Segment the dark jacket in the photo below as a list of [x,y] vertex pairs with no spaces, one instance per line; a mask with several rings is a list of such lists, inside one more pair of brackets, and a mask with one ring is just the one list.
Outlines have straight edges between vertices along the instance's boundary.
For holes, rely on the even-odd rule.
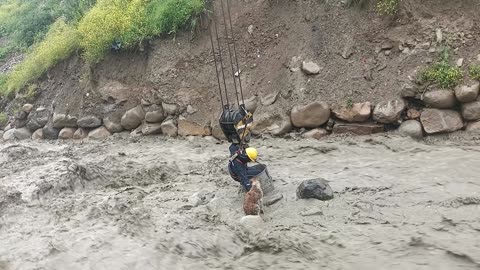
[[231,144],[229,148],[231,157],[236,154],[238,154],[236,158],[230,161],[228,166],[230,174],[234,180],[239,182],[243,185],[248,192],[251,187],[250,181],[247,173],[248,169],[247,163],[251,161],[245,152],[244,149],[240,149],[239,145],[235,144]]

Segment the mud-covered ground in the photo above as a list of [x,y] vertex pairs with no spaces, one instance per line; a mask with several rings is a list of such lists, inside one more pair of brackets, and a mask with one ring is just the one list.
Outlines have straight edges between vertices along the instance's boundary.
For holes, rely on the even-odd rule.
[[[123,138],[116,136],[105,142],[0,143],[0,269],[38,270],[43,269],[116,269],[357,269],[478,269],[480,265],[480,167],[480,148],[476,137],[468,143],[430,139],[427,143],[389,135],[373,137],[335,138],[319,141],[271,140],[255,141],[263,163],[267,164],[282,200],[266,208],[263,222],[242,219],[242,195],[238,186],[225,172],[228,145],[200,138],[188,140],[168,140],[161,137],[141,138]],[[300,181],[316,177],[327,178],[335,192],[335,198],[328,202],[296,199],[295,191]]]

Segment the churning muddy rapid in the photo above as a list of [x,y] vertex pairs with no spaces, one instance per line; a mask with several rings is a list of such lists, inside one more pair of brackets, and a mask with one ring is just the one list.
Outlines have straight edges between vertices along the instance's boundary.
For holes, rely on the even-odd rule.
[[[263,221],[242,218],[242,193],[237,184],[225,172],[229,146],[201,138],[186,140],[172,140],[159,137],[139,138],[114,137],[105,142],[69,142],[0,144],[0,269],[41,270],[119,269],[395,269],[480,269],[480,147],[472,143],[447,143],[442,140],[425,143],[389,135],[371,137],[333,138],[324,141],[266,140],[254,141],[275,182],[276,196],[284,195],[282,199],[266,208]],[[295,189],[302,180],[319,177],[328,178],[336,196],[332,201],[296,200]]]

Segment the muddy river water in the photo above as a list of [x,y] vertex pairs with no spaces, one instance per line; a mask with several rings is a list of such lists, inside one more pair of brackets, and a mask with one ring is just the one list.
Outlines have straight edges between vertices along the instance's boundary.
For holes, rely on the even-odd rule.
[[[113,137],[105,142],[28,142],[0,144],[0,269],[42,270],[47,269],[69,270],[230,269],[456,269],[480,269],[480,148],[478,139],[448,143],[443,140],[422,142],[390,135],[334,138],[319,141],[272,139],[255,141],[262,163],[266,164],[275,182],[277,202],[267,207],[263,219],[243,218],[241,189],[225,172],[229,145],[216,143],[206,138],[176,140],[159,137],[141,138]],[[334,199],[326,202],[315,200],[297,200],[295,190],[301,181],[320,177],[327,179],[335,193]]]

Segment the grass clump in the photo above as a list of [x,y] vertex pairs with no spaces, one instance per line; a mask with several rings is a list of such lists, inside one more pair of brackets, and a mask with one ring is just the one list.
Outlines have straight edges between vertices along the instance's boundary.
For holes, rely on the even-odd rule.
[[462,70],[449,64],[449,49],[444,49],[441,53],[439,61],[432,66],[428,68],[421,73],[421,80],[424,82],[428,82],[438,84],[442,88],[448,89],[454,87],[460,83],[463,78],[463,74]]
[[189,21],[193,23],[192,19],[198,16],[204,10],[204,4],[203,0],[151,0],[147,9],[148,11],[146,23],[148,28],[148,35],[153,36],[161,34],[170,34],[175,33],[180,29],[186,27]]
[[475,80],[479,80],[480,82],[480,65],[478,64],[474,64],[469,67],[469,72],[470,78],[474,79]]
[[79,46],[79,35],[75,28],[67,24],[64,19],[59,19],[51,26],[43,41],[35,45],[31,51],[27,55],[24,61],[17,65],[14,69],[8,76],[6,80],[5,87],[3,87],[4,94],[8,94],[14,91],[18,91],[29,82],[38,78],[60,61],[69,57]]
[[398,10],[399,0],[378,0],[375,6],[376,12],[380,14],[389,15],[394,15],[397,11]]

